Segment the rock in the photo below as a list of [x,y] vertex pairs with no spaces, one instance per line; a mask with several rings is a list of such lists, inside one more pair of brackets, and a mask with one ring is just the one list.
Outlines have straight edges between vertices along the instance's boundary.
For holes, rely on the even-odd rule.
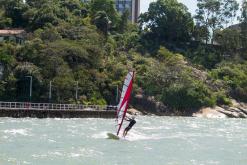
[[242,103],[235,101],[237,100],[232,100],[232,106],[217,106],[213,108],[203,108],[199,110],[199,112],[193,114],[194,117],[198,117],[215,118],[227,118],[225,117],[234,118],[247,118],[247,105],[246,103]]
[[231,118],[247,118],[247,115],[246,115],[241,112],[235,111],[231,111],[223,109],[224,110],[217,110],[220,112],[226,115]]
[[127,112],[128,113],[132,115],[142,115],[144,114],[136,109],[132,108],[130,109],[128,109]]
[[[209,107],[200,109],[198,112],[192,114],[193,117],[217,118],[228,118],[226,117],[233,118],[247,118],[247,104],[245,103],[237,102],[236,100],[232,100],[232,105],[230,106],[216,106],[212,108]],[[174,110],[170,109],[161,102],[157,101],[154,97],[150,96],[146,96],[142,94],[139,94],[134,97],[133,105],[134,103],[135,107],[144,113],[149,115],[152,114],[164,116],[164,115],[173,116],[181,116],[186,115],[191,116],[192,112],[188,111],[187,110],[188,114],[183,113],[183,111],[180,115],[179,112],[175,112]],[[132,114],[135,113],[134,111]]]
[[133,103],[137,109],[139,109],[144,112],[147,112],[157,114],[162,114],[166,115],[170,113],[170,111],[163,103],[156,100],[155,99],[153,96],[149,96],[147,97],[143,95],[139,94],[135,96],[133,100]]
[[223,110],[220,111],[225,114],[229,117],[236,118],[247,118],[247,104],[245,103],[238,102],[235,100],[231,100],[232,102],[232,106],[222,106]]
[[227,118],[227,114],[226,116],[225,114],[220,112],[220,110],[224,110],[223,108],[216,106],[218,107],[211,108],[207,107],[209,108],[204,108],[200,109],[200,111],[196,113],[195,113],[191,116],[195,117],[199,117],[210,118]]
[[238,110],[240,110],[245,114],[247,115],[247,109],[238,108],[240,109]]

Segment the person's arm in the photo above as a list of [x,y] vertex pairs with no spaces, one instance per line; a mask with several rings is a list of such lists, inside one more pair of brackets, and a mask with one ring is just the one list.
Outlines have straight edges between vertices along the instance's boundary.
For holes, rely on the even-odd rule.
[[125,116],[125,120],[128,121],[132,120],[128,117],[126,116]]

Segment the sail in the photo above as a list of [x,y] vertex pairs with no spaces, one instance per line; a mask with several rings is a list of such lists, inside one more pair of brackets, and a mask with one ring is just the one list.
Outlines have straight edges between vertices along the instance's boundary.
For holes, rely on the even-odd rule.
[[117,134],[118,136],[121,129],[125,116],[127,111],[129,99],[131,94],[133,84],[134,72],[132,71],[128,73],[125,79],[124,84],[122,90],[120,101],[117,108]]

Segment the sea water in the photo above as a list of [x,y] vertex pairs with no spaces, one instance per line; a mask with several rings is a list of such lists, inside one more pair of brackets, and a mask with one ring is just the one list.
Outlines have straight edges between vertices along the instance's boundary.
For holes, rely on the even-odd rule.
[[107,139],[107,132],[115,133],[115,119],[40,119],[26,118],[22,119],[6,118],[0,118],[0,165],[92,165],[247,165],[247,120],[239,119],[212,119],[194,118],[172,117],[141,116],[137,118],[137,124],[134,126],[125,139],[117,140]]

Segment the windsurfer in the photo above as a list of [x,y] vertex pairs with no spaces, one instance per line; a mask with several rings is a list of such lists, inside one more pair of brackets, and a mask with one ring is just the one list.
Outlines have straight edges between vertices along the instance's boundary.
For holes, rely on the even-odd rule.
[[123,133],[123,137],[125,137],[130,129],[136,124],[136,121],[134,116],[130,117],[132,118],[126,116],[125,119],[127,121],[129,121],[129,124],[125,129]]

